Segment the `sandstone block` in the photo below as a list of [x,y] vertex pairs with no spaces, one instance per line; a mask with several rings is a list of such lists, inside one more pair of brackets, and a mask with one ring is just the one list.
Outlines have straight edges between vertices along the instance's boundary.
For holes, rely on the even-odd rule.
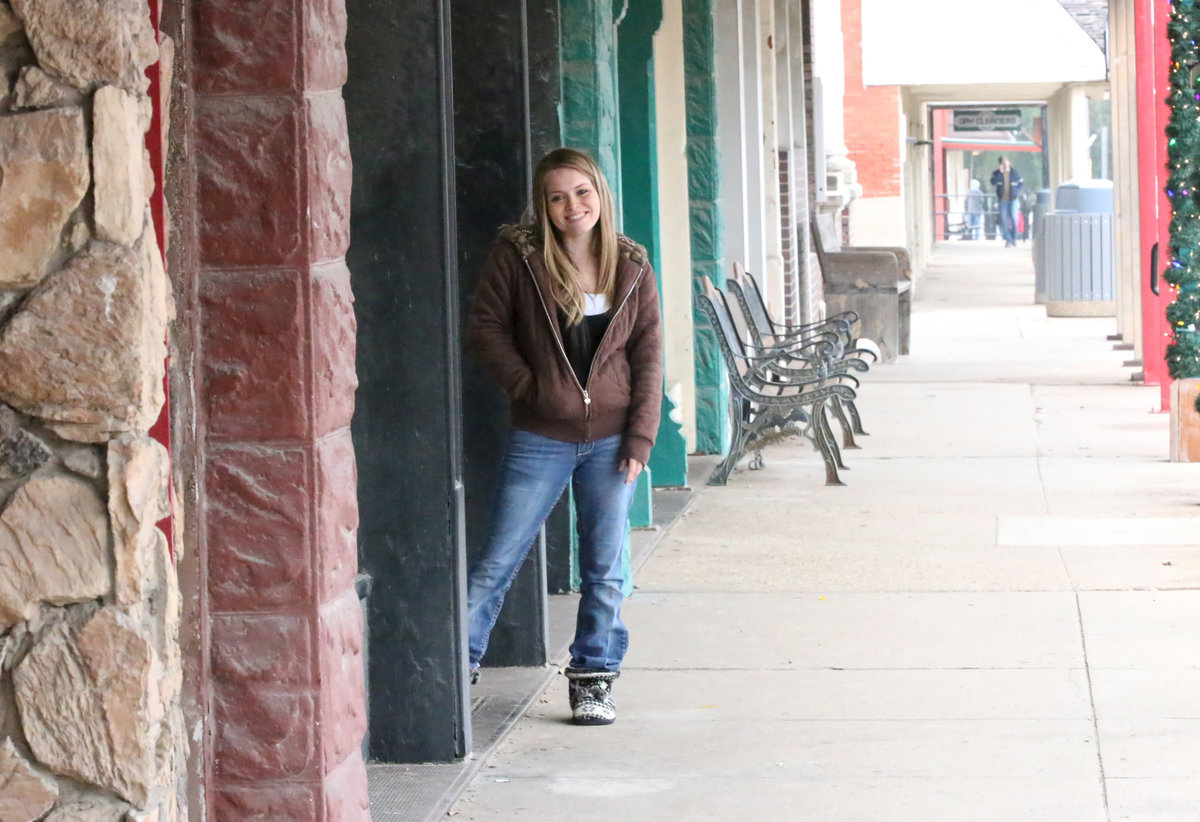
[[0,405],[0,479],[12,479],[27,476],[47,462],[51,456],[51,451],[42,441],[20,427],[16,414],[9,407]]
[[0,586],[0,630],[6,630],[18,622],[33,618],[42,602],[60,604],[89,600],[107,594],[111,587],[109,561],[109,538],[107,517],[100,497],[88,482],[68,475],[33,477],[18,490],[0,517]]
[[205,526],[209,535],[208,588],[215,611],[293,610],[314,597],[313,575],[309,561],[295,546],[310,545],[311,484],[306,453],[301,449],[265,447],[223,448],[214,450],[214,458],[208,462],[205,481],[208,494]]
[[53,108],[66,105],[79,105],[84,96],[82,91],[74,87],[56,80],[48,75],[35,64],[23,68],[12,90],[14,95],[12,107],[16,109],[40,109]]
[[316,779],[320,777],[321,761],[316,737],[320,734],[316,696],[310,688],[290,689],[232,685],[214,683],[213,714],[214,741],[214,770],[218,780],[259,781]]
[[319,644],[321,683],[321,742],[325,767],[331,769],[359,749],[367,729],[362,638],[363,631],[362,608],[355,589],[351,587],[340,597],[320,609]]
[[[175,307],[171,290],[151,213],[147,203],[144,212],[144,217],[142,238],[139,245],[143,267],[147,280],[147,298],[155,316],[162,315],[169,322],[175,319]],[[162,328],[155,326],[149,329],[149,333],[159,334],[158,341],[162,342],[166,332],[165,323]]]
[[38,773],[33,767],[16,749],[10,738],[5,738],[0,745],[0,820],[7,822],[36,822],[53,806],[58,796],[58,789],[54,782]]
[[73,472],[82,476],[94,479],[99,479],[106,474],[102,454],[97,446],[73,443],[69,443],[58,448],[58,455],[62,462],[64,467]]
[[118,604],[129,605],[141,601],[154,581],[157,568],[157,550],[161,536],[155,524],[169,513],[167,492],[168,470],[168,455],[163,445],[149,438],[126,435],[110,442],[108,449],[109,513],[113,536],[116,561],[115,591]]
[[50,73],[79,88],[90,88],[102,85],[119,85],[130,90],[140,90],[144,86],[143,70],[157,59],[157,45],[147,6],[139,0],[12,0],[12,7],[22,20],[40,65]]
[[125,822],[166,822],[160,809],[158,807],[140,812],[131,812],[125,817]]
[[321,800],[316,783],[276,782],[258,782],[247,785],[219,786],[213,793],[214,818],[225,820],[259,819],[284,820],[291,822],[308,822],[322,818],[319,806]]
[[24,27],[20,19],[15,15],[9,3],[0,1],[0,47],[8,45],[22,35],[24,31]]
[[45,275],[47,264],[57,249],[61,231],[69,216],[80,204],[90,184],[89,162],[83,114],[79,108],[65,108],[0,117],[0,247],[6,250],[0,262],[0,288],[28,288],[38,283]]
[[0,325],[7,321],[8,316],[20,300],[23,295],[21,292],[0,292]]
[[145,807],[155,786],[155,754],[161,719],[153,714],[156,701],[152,686],[153,653],[148,639],[129,617],[112,608],[86,610],[45,630],[12,674],[21,720],[32,752],[43,765],[57,773],[106,788],[140,808]]
[[114,86],[104,86],[94,94],[93,123],[94,220],[97,234],[103,239],[126,245],[133,245],[141,235],[146,198],[142,165],[144,150],[143,132],[139,126],[138,101],[134,96]]
[[0,398],[17,409],[41,419],[60,436],[76,441],[101,442],[120,432],[146,432],[157,418],[164,400],[163,387],[166,321],[166,286],[161,267],[149,271],[148,256],[139,250],[95,241],[31,294],[0,335]]
[[[77,254],[85,248],[92,236],[89,228],[84,220],[80,219],[70,225],[69,230],[65,238],[65,242],[71,254]],[[76,211],[76,216],[80,213]]]
[[123,808],[114,804],[99,804],[88,802],[74,802],[56,808],[43,822],[122,822]]
[[325,779],[325,813],[323,818],[328,822],[371,822],[372,817],[368,796],[368,781],[366,767],[360,754],[352,754]]

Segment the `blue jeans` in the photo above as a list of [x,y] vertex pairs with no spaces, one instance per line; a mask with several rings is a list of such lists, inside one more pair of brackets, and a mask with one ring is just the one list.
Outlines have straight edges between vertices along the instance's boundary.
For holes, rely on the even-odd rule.
[[628,645],[628,632],[619,615],[623,594],[622,549],[628,515],[636,483],[626,484],[617,457],[622,438],[618,435],[591,442],[568,443],[520,430],[512,430],[500,474],[491,535],[480,559],[472,567],[468,576],[468,649],[470,666],[475,669],[483,656],[505,596],[540,529],[569,482],[573,480],[578,534],[581,587],[575,637],[570,649],[572,668],[618,671]]
[[998,201],[998,206],[999,212],[1001,233],[1004,240],[1008,243],[1015,243],[1017,232],[1017,206],[1018,204],[1016,200],[1011,200],[1007,201]]

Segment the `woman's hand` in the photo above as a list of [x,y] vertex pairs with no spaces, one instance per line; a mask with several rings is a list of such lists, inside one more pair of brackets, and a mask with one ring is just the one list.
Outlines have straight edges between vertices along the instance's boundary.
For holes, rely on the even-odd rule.
[[644,464],[637,460],[632,458],[623,459],[619,464],[620,469],[626,473],[625,484],[630,484],[636,481],[637,478],[644,468]]

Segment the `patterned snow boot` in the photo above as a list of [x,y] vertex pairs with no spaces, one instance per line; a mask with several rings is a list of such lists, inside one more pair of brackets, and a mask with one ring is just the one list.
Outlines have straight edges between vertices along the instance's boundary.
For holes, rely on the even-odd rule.
[[592,671],[567,667],[564,672],[568,680],[570,705],[574,724],[581,725],[611,725],[616,719],[616,707],[611,695],[613,681],[619,676],[619,672],[607,671]]

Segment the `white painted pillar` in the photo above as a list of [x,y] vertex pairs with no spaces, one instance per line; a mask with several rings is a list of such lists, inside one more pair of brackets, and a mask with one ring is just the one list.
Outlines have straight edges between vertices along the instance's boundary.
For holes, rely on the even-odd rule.
[[1148,261],[1140,260],[1140,226],[1139,215],[1135,61],[1134,46],[1134,16],[1132,0],[1109,0],[1109,44],[1111,65],[1110,96],[1112,104],[1113,175],[1114,189],[1114,228],[1117,326],[1123,342],[1133,345],[1133,359],[1142,359],[1141,278],[1146,275]]
[[694,357],[693,292],[691,262],[686,120],[685,66],[683,40],[682,0],[663,0],[663,20],[654,38],[654,59],[657,142],[662,298],[664,321],[664,367],[666,391],[679,406],[683,434],[689,454],[696,450],[696,398]]
[[747,244],[745,264],[748,270],[761,275],[768,270],[766,249],[765,178],[767,167],[764,145],[764,117],[763,50],[760,45],[762,9],[773,0],[742,0],[743,67],[742,80],[744,85],[745,119],[743,126],[743,143],[746,154],[746,176]]
[[715,5],[715,45],[716,57],[718,125],[721,178],[721,209],[724,226],[724,252],[727,260],[749,261],[750,241],[745,134],[746,109],[745,90],[742,80],[743,63],[742,4],[754,0],[726,0]]
[[1050,187],[1053,192],[1060,184],[1073,180],[1085,180],[1090,178],[1090,159],[1087,142],[1089,137],[1087,98],[1082,85],[1072,84],[1064,87],[1054,94],[1048,104],[1051,151],[1050,164]]
[[779,80],[775,55],[779,47],[776,37],[774,0],[766,0],[760,6],[758,48],[761,55],[762,94],[761,98],[763,131],[760,138],[763,158],[763,243],[765,260],[764,277],[769,308],[774,316],[781,317],[785,316],[785,291],[782,249],[782,227],[779,173],[780,105],[777,97]]
[[814,112],[814,128],[821,130],[825,157],[817,157],[818,164],[824,162],[826,175],[849,175],[852,180],[854,164],[848,157],[848,149],[845,143],[844,120],[845,62],[840,0],[812,0],[813,70],[815,80],[820,86],[820,108]]
[[1082,85],[1072,85],[1069,92],[1069,100],[1071,124],[1070,165],[1069,171],[1072,180],[1090,180],[1092,173],[1089,146],[1090,131],[1089,114],[1089,104],[1085,89]]
[[932,201],[932,187],[930,176],[932,147],[926,143],[932,138],[929,129],[929,110],[926,104],[913,96],[908,90],[901,89],[901,105],[904,115],[900,137],[904,141],[901,155],[903,171],[902,191],[905,205],[907,236],[914,277],[918,278],[932,249],[933,221],[930,205]]

